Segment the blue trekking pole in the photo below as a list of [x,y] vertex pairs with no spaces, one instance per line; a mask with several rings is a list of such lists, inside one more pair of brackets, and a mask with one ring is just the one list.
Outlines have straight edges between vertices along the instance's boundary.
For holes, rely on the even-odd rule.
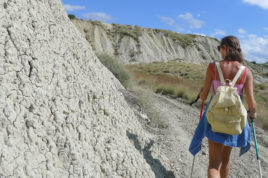
[[259,172],[260,176],[260,178],[262,178],[261,166],[259,157],[259,153],[258,148],[256,135],[255,130],[254,123],[254,119],[250,118],[251,120],[251,122],[253,134],[255,146],[257,159],[258,163]]

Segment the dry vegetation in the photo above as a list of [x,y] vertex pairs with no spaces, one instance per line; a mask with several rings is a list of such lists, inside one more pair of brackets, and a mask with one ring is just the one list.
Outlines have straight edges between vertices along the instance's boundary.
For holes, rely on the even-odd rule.
[[174,60],[167,62],[155,62],[147,64],[141,64],[127,65],[126,67],[133,75],[137,84],[144,87],[152,89],[154,92],[163,94],[164,95],[168,95],[175,98],[181,98],[186,100],[191,101],[197,96],[201,87],[203,83],[203,78],[204,80],[206,65],[200,65],[188,63],[180,62],[180,60]]
[[131,83],[131,76],[129,72],[125,69],[124,65],[113,57],[106,54],[97,54],[98,57],[103,65],[107,67],[121,83],[125,88],[126,88],[130,87]]
[[[140,64],[126,65],[127,70],[133,74],[136,84],[152,90],[157,93],[160,93],[164,95],[168,95],[175,98],[181,98],[189,101],[190,103],[198,95],[199,91],[203,84],[207,65],[200,65],[189,63],[182,62],[179,60],[174,60],[167,62],[157,62],[146,64]],[[268,84],[261,83],[259,84],[254,83],[254,90],[255,96],[258,106],[258,123],[264,126],[268,130]],[[247,62],[244,64],[250,67],[254,72],[263,75],[265,71],[262,66],[257,64]],[[200,106],[200,101],[196,104]],[[246,101],[246,96],[244,102]]]
[[194,40],[197,35],[191,34],[183,34],[170,31],[161,29],[154,29],[154,31],[158,33],[160,32],[164,33],[164,35],[169,37],[175,41],[179,42],[183,47],[186,47],[192,44]]
[[[190,103],[190,102],[194,100],[198,94],[203,84],[205,76],[207,65],[201,65],[183,62],[179,59],[167,62],[156,62],[145,64],[132,64],[124,65],[119,62],[114,58],[105,54],[97,55],[102,62],[119,80],[126,88],[130,88],[132,86],[138,86],[163,95],[167,95],[174,98],[181,98]],[[256,84],[255,82],[254,87],[254,92],[255,96],[258,106],[258,123],[264,126],[268,130],[268,84],[262,83]],[[253,73],[257,73],[261,75],[266,73],[266,70],[262,70],[268,66],[261,66],[261,65],[248,62],[244,64],[253,70]],[[195,105],[199,106],[201,105],[200,101]],[[244,102],[246,105],[246,97],[244,97]],[[147,103],[150,99],[147,98]]]

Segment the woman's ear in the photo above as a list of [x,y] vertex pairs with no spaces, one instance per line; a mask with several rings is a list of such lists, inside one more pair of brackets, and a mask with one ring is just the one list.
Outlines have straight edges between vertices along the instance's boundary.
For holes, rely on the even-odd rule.
[[228,46],[226,45],[224,45],[222,46],[224,50],[227,50]]
[[[229,47],[226,45],[223,46],[223,52],[224,52],[224,56],[226,56],[228,52],[228,49]],[[224,58],[225,58],[225,57]]]

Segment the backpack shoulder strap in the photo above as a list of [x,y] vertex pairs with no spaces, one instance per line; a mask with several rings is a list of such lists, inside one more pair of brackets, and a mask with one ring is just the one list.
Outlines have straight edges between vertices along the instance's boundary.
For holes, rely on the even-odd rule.
[[246,67],[242,65],[237,73],[234,78],[232,82],[230,82],[230,86],[234,86],[236,83],[241,74],[245,68]]
[[219,62],[216,62],[216,66],[219,74],[220,80],[222,85],[225,85],[225,81],[223,75]]

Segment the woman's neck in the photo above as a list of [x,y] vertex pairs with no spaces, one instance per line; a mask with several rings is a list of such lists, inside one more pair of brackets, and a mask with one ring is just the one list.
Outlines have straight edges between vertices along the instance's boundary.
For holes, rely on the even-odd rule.
[[231,63],[241,63],[239,61],[235,61],[224,59],[220,61],[226,63],[228,64]]

